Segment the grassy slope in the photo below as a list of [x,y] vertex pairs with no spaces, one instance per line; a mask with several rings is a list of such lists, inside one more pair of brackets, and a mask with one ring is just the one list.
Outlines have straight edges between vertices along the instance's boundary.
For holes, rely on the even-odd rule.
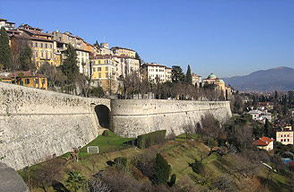
[[[200,159],[203,155],[208,153],[209,148],[202,142],[199,135],[193,135],[193,140],[186,141],[185,135],[181,135],[174,141],[170,141],[163,145],[151,147],[151,149],[142,150],[134,147],[128,148],[124,143],[132,139],[128,139],[122,138],[114,134],[110,134],[109,136],[100,136],[89,144],[87,146],[99,145],[101,154],[91,154],[93,155],[86,154],[86,147],[81,149],[80,158],[80,162],[68,162],[64,167],[63,174],[63,178],[67,178],[65,174],[68,170],[77,170],[79,171],[88,178],[99,171],[105,169],[107,166],[106,162],[120,156],[128,157],[128,160],[148,150],[152,150],[159,151],[168,161],[172,168],[172,173],[176,173],[178,181],[183,177],[188,176],[197,183],[202,182],[209,186],[214,179],[203,180],[201,176],[193,172],[189,164],[193,162],[195,158]],[[205,172],[207,173],[208,177],[215,178],[222,175],[227,175],[226,170],[230,170],[230,167],[221,161],[231,161],[230,156],[226,156],[224,159],[220,160],[218,156],[214,154],[204,159]],[[253,191],[261,188],[262,186],[257,178],[250,179],[244,178],[237,184],[245,186],[241,191]],[[275,189],[279,188],[279,191],[286,191],[280,187],[284,186],[288,181],[285,177],[277,174],[273,174],[272,179],[270,183],[271,191],[276,191]],[[265,179],[267,170],[261,166],[258,176]],[[38,167],[38,165],[29,168],[32,169]],[[127,149],[120,150],[122,148],[126,148]],[[64,156],[59,158],[66,158]],[[112,151],[114,150],[119,150],[119,151]],[[265,188],[263,191],[267,191]]]

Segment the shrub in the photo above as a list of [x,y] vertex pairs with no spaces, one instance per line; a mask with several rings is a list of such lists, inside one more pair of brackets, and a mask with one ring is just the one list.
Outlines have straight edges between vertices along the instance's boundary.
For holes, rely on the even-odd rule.
[[90,91],[89,91],[91,96],[98,97],[103,97],[104,96],[104,92],[102,88],[103,87],[98,86],[100,87],[95,87],[90,89]]
[[111,136],[111,132],[109,130],[105,130],[102,134],[104,136]]
[[116,166],[121,167],[126,167],[127,163],[127,158],[123,157],[118,157],[114,159],[114,162]]
[[166,161],[160,153],[159,152],[156,156],[154,167],[154,176],[152,180],[154,184],[164,184],[168,181],[171,170],[171,168],[167,161]]
[[160,130],[162,131],[158,131],[152,132],[147,134],[139,135],[137,139],[137,146],[140,148],[147,148],[153,145],[159,144],[164,142],[165,140],[166,130]]
[[196,159],[195,158],[195,162],[194,163],[190,163],[189,166],[192,168],[193,172],[194,172],[198,174],[202,174],[204,171],[204,167],[202,161],[200,161]]
[[176,174],[173,174],[171,177],[170,182],[169,180],[168,184],[170,187],[174,186],[174,185],[176,181]]

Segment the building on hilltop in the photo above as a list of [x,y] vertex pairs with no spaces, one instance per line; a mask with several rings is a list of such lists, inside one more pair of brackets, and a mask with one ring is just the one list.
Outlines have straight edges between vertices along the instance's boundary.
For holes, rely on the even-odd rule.
[[253,144],[254,145],[258,148],[264,150],[269,151],[273,150],[273,144],[274,140],[273,138],[269,138],[264,136],[260,138],[259,139],[254,141]]
[[48,63],[54,65],[56,65],[57,58],[55,57],[54,50],[54,43],[52,34],[44,33],[42,29],[33,27],[27,24],[24,24],[15,29],[8,31],[9,37],[10,35],[11,45],[13,47],[19,47],[23,46],[27,44],[31,47],[33,55],[32,59],[38,69],[39,68],[45,63]]
[[6,19],[1,19],[0,17],[0,30],[3,26],[4,27],[6,31],[11,30],[13,30],[15,27],[15,23],[7,21]]
[[79,72],[84,74],[86,75],[90,75],[90,54],[93,46],[86,42],[81,38],[69,32],[66,32],[62,33],[59,31],[55,31],[51,33],[53,36],[56,49],[56,55],[58,55],[60,59],[59,58],[60,61],[59,66],[62,62],[62,61],[66,59],[66,56],[64,55],[64,51],[66,51],[68,45],[70,44],[75,48],[77,55],[77,63],[79,67]]
[[149,79],[147,80],[151,82],[158,83],[156,82],[163,83],[169,81],[171,81],[171,75],[172,69],[163,65],[162,65],[155,63],[146,63],[142,65],[142,74],[143,78]]
[[201,83],[201,77],[203,77],[194,73],[192,73],[192,85],[199,87],[200,87]]
[[1,73],[0,76],[0,82],[11,83],[28,87],[43,89],[48,90],[48,82],[47,77],[42,74],[36,73],[34,73],[30,71],[15,71],[17,72],[9,73]]
[[131,49],[119,47],[112,47],[111,50],[112,50],[114,55],[121,56],[125,57],[136,58],[136,51],[135,51]]
[[109,93],[114,92],[116,92],[117,88],[117,84],[116,67],[116,62],[113,57],[112,55],[98,55],[96,56],[91,58],[92,66],[92,84],[97,86],[98,85],[102,87],[104,91]]
[[212,85],[215,86],[216,89],[222,91],[225,98],[228,99],[230,98],[232,94],[232,90],[231,87],[227,86],[224,81],[216,76],[215,74],[211,73],[207,78],[202,81],[203,86],[208,86]]

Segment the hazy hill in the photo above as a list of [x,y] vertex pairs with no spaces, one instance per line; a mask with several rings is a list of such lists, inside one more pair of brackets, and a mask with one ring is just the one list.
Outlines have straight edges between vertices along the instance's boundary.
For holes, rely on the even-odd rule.
[[277,67],[279,68],[275,68],[266,70],[262,70],[254,72],[248,75],[242,76],[237,76],[229,78],[223,78],[227,84],[228,84],[234,87],[234,89],[244,91],[276,91],[274,90],[283,91],[294,90],[294,70],[293,68],[285,67]]

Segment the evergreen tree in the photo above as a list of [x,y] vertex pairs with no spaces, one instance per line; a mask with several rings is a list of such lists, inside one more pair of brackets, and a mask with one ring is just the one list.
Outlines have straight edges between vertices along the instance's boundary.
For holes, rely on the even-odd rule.
[[171,170],[171,168],[167,161],[164,159],[162,155],[158,153],[156,156],[154,167],[154,178],[153,182],[156,184],[164,184],[168,182],[169,177]]
[[71,84],[73,84],[75,82],[78,75],[79,71],[77,64],[77,55],[75,50],[73,46],[69,44],[66,51],[65,52],[66,58],[62,65],[62,72],[66,75],[68,83]]
[[264,126],[264,135],[268,137],[273,137],[274,136],[273,133],[272,126],[268,119],[266,119]]
[[12,53],[9,44],[9,38],[7,33],[4,27],[3,26],[0,30],[0,69],[5,68],[3,69],[9,70],[11,69],[12,61]]
[[181,67],[179,66],[172,66],[172,82],[183,82],[185,80],[185,76],[183,72]]
[[95,46],[98,48],[100,48],[100,46],[97,40],[96,41],[94,45]]
[[19,57],[20,69],[26,71],[31,70],[29,69],[34,69],[35,67],[35,66],[32,62],[32,51],[30,47],[26,42],[20,51]]
[[191,84],[192,84],[192,77],[190,65],[189,64],[187,69],[186,76],[186,83]]

